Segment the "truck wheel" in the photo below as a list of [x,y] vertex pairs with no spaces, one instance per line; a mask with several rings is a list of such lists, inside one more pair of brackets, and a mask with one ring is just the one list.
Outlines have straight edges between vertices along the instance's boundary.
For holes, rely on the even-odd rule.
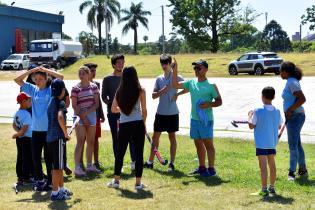
[[256,65],[254,71],[255,75],[260,76],[264,74],[264,70],[262,66],[261,65],[257,65],[257,67]]
[[229,68],[229,74],[232,75],[238,75],[238,72],[235,66],[236,65],[231,65]]
[[18,70],[23,70],[23,67],[21,63],[18,68]]
[[58,60],[56,64],[56,69],[59,69],[57,70],[61,69],[62,66],[60,62]]

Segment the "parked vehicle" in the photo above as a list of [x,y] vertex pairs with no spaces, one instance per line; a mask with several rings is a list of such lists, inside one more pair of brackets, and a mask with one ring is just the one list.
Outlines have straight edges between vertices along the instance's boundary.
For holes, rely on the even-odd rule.
[[1,70],[8,70],[12,69],[17,70],[21,70],[26,69],[29,65],[29,55],[27,54],[11,54],[7,59],[2,61],[0,66],[1,68]]
[[74,63],[81,57],[82,49],[82,45],[80,42],[60,40],[48,39],[46,40],[33,40],[30,44],[29,54],[31,63],[37,65],[45,64],[49,64],[58,69]]
[[280,68],[281,64],[283,61],[283,59],[279,57],[276,53],[272,52],[254,52],[250,53],[247,53],[243,55],[239,58],[229,63],[228,67],[228,71],[230,75],[237,75],[240,73],[247,73],[251,75],[262,75],[265,73],[274,73],[277,75],[281,74],[280,73]]

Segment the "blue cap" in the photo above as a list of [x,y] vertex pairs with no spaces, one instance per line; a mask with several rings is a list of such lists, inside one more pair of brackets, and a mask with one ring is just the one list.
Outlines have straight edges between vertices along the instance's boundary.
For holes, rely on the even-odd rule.
[[52,95],[53,97],[57,97],[61,95],[63,89],[65,89],[65,85],[64,81],[63,81],[59,79],[54,79],[51,84]]

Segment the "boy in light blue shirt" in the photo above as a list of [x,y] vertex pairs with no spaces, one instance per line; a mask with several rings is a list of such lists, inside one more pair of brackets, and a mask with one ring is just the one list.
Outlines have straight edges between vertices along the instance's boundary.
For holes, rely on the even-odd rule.
[[[262,108],[259,108],[249,112],[249,128],[254,129],[254,133],[256,150],[256,155],[258,158],[260,169],[261,179],[261,183],[262,187],[261,191],[257,193],[253,193],[252,195],[259,195],[266,196],[270,193],[275,193],[276,167],[275,163],[276,147],[278,143],[278,131],[282,124],[282,120],[281,115],[279,110],[272,105],[272,101],[275,96],[275,89],[272,87],[265,87],[262,91],[262,101],[264,105]],[[267,182],[268,174],[267,165],[269,165],[270,175],[270,185],[267,189]]]
[[15,113],[13,123],[13,128],[15,132],[11,138],[16,139],[17,153],[16,171],[18,179],[17,184],[22,184],[29,181],[33,172],[32,157],[31,147],[32,129],[32,121],[31,114],[27,111],[31,106],[31,97],[22,91],[17,97],[17,102],[20,106],[19,110]]

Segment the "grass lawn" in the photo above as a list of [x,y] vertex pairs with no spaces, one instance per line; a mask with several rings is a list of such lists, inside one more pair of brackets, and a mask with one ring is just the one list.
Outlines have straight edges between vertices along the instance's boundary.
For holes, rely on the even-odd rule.
[[[179,73],[185,77],[193,77],[194,75],[191,64],[194,61],[201,58],[207,60],[210,66],[210,71],[208,72],[208,76],[217,77],[230,77],[227,70],[227,66],[229,62],[238,58],[242,54],[228,53],[220,53],[216,54],[187,54],[175,55],[179,64]],[[126,65],[133,65],[137,68],[139,76],[143,78],[153,78],[162,73],[159,62],[159,55],[126,55]],[[66,67],[62,73],[65,75],[65,79],[78,79],[77,72],[78,68],[85,63],[91,62],[96,63],[99,65],[97,77],[102,78],[106,75],[112,72],[112,69],[110,61],[106,56],[93,56],[80,60],[73,65]],[[306,76],[315,76],[315,53],[292,53],[282,54],[278,54],[285,60],[292,61],[302,68]],[[13,71],[9,72],[2,72],[0,74],[0,80],[11,80],[16,76],[17,72]],[[246,74],[242,74],[237,77],[249,76]],[[274,74],[266,74],[269,76],[274,76]]]
[[[278,178],[276,184],[278,195],[264,198],[249,195],[253,192],[259,190],[260,186],[259,172],[253,142],[249,142],[235,139],[215,139],[217,155],[216,165],[218,176],[210,178],[188,177],[187,173],[198,165],[195,161],[196,155],[193,143],[187,136],[178,136],[178,151],[176,163],[176,173],[167,173],[167,168],[155,163],[155,170],[144,169],[143,182],[149,186],[144,191],[137,193],[134,189],[134,178],[130,171],[129,164],[129,154],[126,155],[125,168],[121,183],[121,189],[117,190],[105,187],[105,183],[111,180],[113,172],[113,157],[109,132],[103,132],[101,142],[101,160],[105,167],[105,173],[99,176],[90,176],[85,179],[75,179],[71,177],[66,177],[66,186],[74,192],[73,198],[65,202],[50,202],[48,193],[35,193],[28,189],[16,195],[12,189],[12,184],[16,181],[15,166],[16,149],[14,140],[10,139],[12,132],[11,126],[4,124],[0,124],[0,129],[3,133],[0,137],[1,144],[0,151],[0,209],[65,209],[69,208],[80,209],[211,209],[315,209],[315,176],[314,172],[315,158],[315,145],[305,145],[305,150],[310,172],[310,176],[308,180],[297,179],[295,183],[291,183],[286,180],[289,151],[286,143],[280,143],[277,156]],[[68,145],[68,164],[73,168],[73,152],[75,140],[75,135]],[[167,156],[169,143],[164,134],[162,140],[162,146],[160,150],[163,155]],[[148,157],[149,145],[145,144],[145,157]]]

